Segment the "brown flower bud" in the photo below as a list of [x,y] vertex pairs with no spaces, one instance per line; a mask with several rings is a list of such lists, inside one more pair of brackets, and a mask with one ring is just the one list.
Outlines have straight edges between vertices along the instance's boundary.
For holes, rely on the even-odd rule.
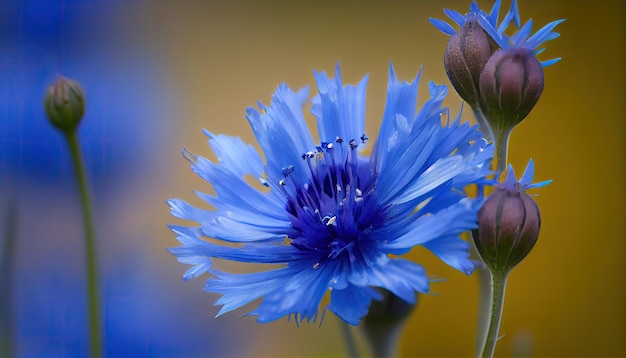
[[475,14],[470,16],[459,30],[451,36],[444,55],[444,64],[446,72],[453,86],[460,96],[473,107],[479,104],[479,81],[481,72],[494,51],[498,48],[493,41],[483,29],[478,22]]
[[505,50],[501,50],[493,54],[484,67],[480,77],[480,95],[481,107],[486,118],[494,132],[508,132],[526,117],[540,98],[544,85],[544,77],[542,64],[536,59],[533,51],[528,48],[510,48]]
[[515,183],[513,189],[503,186],[498,187],[488,198],[479,211],[478,215],[479,223],[478,233],[474,235],[474,241],[477,249],[486,265],[492,270],[510,270],[526,257],[537,241],[541,223],[539,208],[533,199],[522,190],[519,183]]

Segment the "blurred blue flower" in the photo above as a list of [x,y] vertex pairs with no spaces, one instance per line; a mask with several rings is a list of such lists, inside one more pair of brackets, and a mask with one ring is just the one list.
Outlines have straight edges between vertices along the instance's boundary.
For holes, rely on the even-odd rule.
[[[270,106],[259,105],[260,109],[248,109],[247,118],[265,155],[265,163],[256,149],[238,138],[208,133],[210,144],[218,159],[217,163],[185,152],[193,171],[213,185],[216,195],[196,194],[217,210],[206,210],[194,207],[179,199],[168,200],[173,216],[197,222],[195,227],[171,226],[182,245],[169,250],[183,263],[193,265],[182,278],[186,281],[208,271],[213,277],[206,282],[205,290],[221,294],[215,305],[222,305],[218,316],[261,298],[261,304],[248,315],[257,315],[257,322],[266,322],[293,315],[298,323],[317,319],[318,307],[327,290],[331,292],[328,309],[350,324],[357,324],[366,313],[372,299],[381,300],[381,294],[374,287],[384,288],[411,304],[415,301],[415,292],[429,291],[429,281],[421,265],[389,255],[402,255],[418,244],[424,246],[449,265],[467,274],[473,273],[474,265],[468,257],[469,244],[458,237],[461,233],[476,227],[477,211],[484,200],[468,198],[464,192],[466,185],[486,183],[492,151],[475,126],[450,119],[447,109],[441,106],[448,88],[430,83],[430,98],[416,114],[419,75],[410,83],[398,81],[391,66],[386,107],[378,138],[368,157],[363,150],[369,139],[364,133],[366,78],[356,85],[343,85],[338,66],[333,80],[325,72],[315,73],[319,94],[312,99],[312,113],[317,119],[320,143],[316,146],[306,125],[302,108],[308,96],[308,87],[295,92],[283,84],[276,90]],[[265,271],[239,274],[225,272],[214,267],[212,258],[250,263],[280,264]],[[203,240],[214,237],[219,242]]]
[[[177,288],[163,285],[153,274],[164,265],[160,257],[146,249],[154,241],[154,233],[145,233],[135,209],[147,207],[142,198],[159,186],[145,185],[148,176],[153,184],[163,178],[161,165],[165,132],[170,140],[177,129],[168,124],[175,105],[158,59],[134,33],[142,29],[134,14],[144,9],[135,2],[113,0],[18,0],[1,2],[0,11],[0,186],[0,246],[5,243],[7,226],[14,225],[14,243],[11,252],[11,272],[3,269],[1,276],[10,277],[12,283],[0,288],[3,299],[13,302],[9,309],[10,321],[0,317],[0,325],[13,329],[15,357],[89,357],[81,223],[71,160],[62,136],[48,122],[42,105],[46,88],[61,73],[75,78],[85,90],[87,105],[85,117],[79,128],[81,143],[93,191],[101,258],[103,317],[106,355],[112,357],[153,357],[242,356],[246,347],[231,345],[234,330],[197,318],[189,312],[195,303],[193,298],[171,295]],[[8,212],[13,216],[11,224],[4,222]],[[175,310],[162,311],[164,306],[176,306]],[[131,224],[123,218],[137,218]]]
[[154,58],[141,50],[128,51],[129,33],[124,31],[124,39],[119,38],[118,30],[132,27],[117,20],[116,14],[128,11],[120,1],[93,0],[88,3],[78,0],[53,1],[29,0],[3,3],[0,13],[0,116],[0,186],[17,187],[25,183],[73,189],[71,162],[62,138],[50,125],[43,109],[43,100],[46,88],[60,73],[79,81],[85,92],[87,105],[85,117],[79,128],[88,173],[94,184],[94,189],[117,187],[122,173],[139,173],[133,169],[158,147],[153,138],[166,131],[154,123],[168,117],[169,105],[159,66]]

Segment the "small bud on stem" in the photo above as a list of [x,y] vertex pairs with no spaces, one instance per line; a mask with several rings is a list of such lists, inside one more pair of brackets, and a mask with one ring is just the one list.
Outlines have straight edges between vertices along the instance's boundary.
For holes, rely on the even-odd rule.
[[45,96],[44,105],[46,114],[53,125],[64,133],[69,133],[75,130],[80,122],[85,112],[85,102],[83,90],[77,82],[71,79],[59,75],[54,83],[48,87]]

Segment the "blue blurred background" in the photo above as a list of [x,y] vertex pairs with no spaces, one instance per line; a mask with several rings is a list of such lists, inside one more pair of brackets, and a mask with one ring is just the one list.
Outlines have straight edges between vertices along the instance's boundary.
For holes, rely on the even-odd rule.
[[[184,283],[180,279],[186,268],[164,250],[178,243],[164,225],[175,222],[163,201],[176,196],[200,205],[190,190],[210,191],[208,185],[192,174],[180,153],[183,146],[197,154],[212,157],[201,128],[254,140],[243,115],[258,100],[268,103],[272,92],[283,80],[293,88],[314,84],[312,69],[331,71],[339,60],[345,82],[355,83],[369,72],[367,134],[374,140],[384,107],[388,65],[392,60],[399,77],[410,81],[424,64],[423,79],[448,84],[441,62],[447,38],[428,24],[428,17],[443,17],[443,6],[465,12],[470,1],[372,1],[304,2],[192,1],[187,2],[100,0],[15,0],[0,3],[0,233],[6,233],[13,216],[15,244],[11,251],[12,289],[0,294],[12,298],[11,320],[17,357],[81,357],[87,354],[82,224],[70,160],[61,135],[48,125],[42,107],[44,89],[60,74],[78,80],[87,94],[87,113],[79,131],[92,190],[100,261],[107,356],[114,357],[310,357],[345,355],[337,320],[329,313],[321,328],[281,321],[261,326],[238,311],[216,319],[215,296],[202,291],[202,278]],[[533,156],[537,166],[536,180],[555,179],[537,198],[542,209],[543,229],[535,250],[512,274],[508,289],[498,356],[529,352],[537,356],[626,356],[626,242],[624,233],[626,154],[624,42],[626,3],[620,0],[583,1],[549,0],[541,2],[519,0],[522,20],[532,17],[539,26],[564,16],[568,20],[557,28],[562,37],[548,43],[544,58],[563,57],[563,61],[546,69],[546,89],[538,105],[512,136],[510,162],[521,168]],[[401,356],[472,356],[477,302],[476,277],[466,277],[444,265],[424,251],[416,250],[410,256],[425,265],[429,274],[448,279],[432,286],[437,295],[424,296],[403,334]],[[456,114],[462,101],[453,92],[446,102]],[[478,1],[482,7],[491,7],[490,1]]]
[[87,114],[80,128],[80,137],[93,193],[100,260],[107,355],[114,357],[216,355],[223,351],[228,340],[227,320],[218,324],[207,311],[203,316],[189,309],[200,302],[187,295],[176,295],[177,273],[165,275],[157,261],[165,247],[155,244],[155,229],[166,225],[146,217],[146,207],[158,207],[165,211],[164,197],[152,196],[151,191],[163,183],[166,167],[161,159],[168,148],[163,143],[176,134],[178,126],[174,125],[175,101],[167,100],[168,92],[158,59],[132,37],[131,11],[140,11],[127,1],[35,1],[3,2],[0,8],[0,171],[2,213],[14,212],[16,242],[13,248],[13,292],[0,292],[13,297],[12,317],[17,357],[78,357],[87,355],[86,306],[84,280],[82,226],[72,168],[63,137],[49,125],[42,110],[43,92],[59,73],[74,78],[86,89]]

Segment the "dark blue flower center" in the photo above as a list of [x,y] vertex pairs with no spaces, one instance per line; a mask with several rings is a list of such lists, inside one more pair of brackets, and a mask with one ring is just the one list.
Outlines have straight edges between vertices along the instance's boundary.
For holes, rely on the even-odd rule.
[[[322,143],[316,152],[305,153],[302,159],[308,161],[312,180],[301,188],[297,188],[295,196],[289,198],[287,209],[291,215],[291,221],[295,234],[290,237],[292,245],[296,248],[318,254],[319,262],[344,256],[352,261],[364,258],[373,242],[368,233],[371,229],[382,225],[385,216],[384,211],[371,204],[374,202],[371,196],[373,189],[368,168],[360,168],[356,150],[358,146],[354,140],[346,142],[338,139],[334,144]],[[366,164],[361,160],[362,167]],[[366,140],[365,135],[361,140]]]

